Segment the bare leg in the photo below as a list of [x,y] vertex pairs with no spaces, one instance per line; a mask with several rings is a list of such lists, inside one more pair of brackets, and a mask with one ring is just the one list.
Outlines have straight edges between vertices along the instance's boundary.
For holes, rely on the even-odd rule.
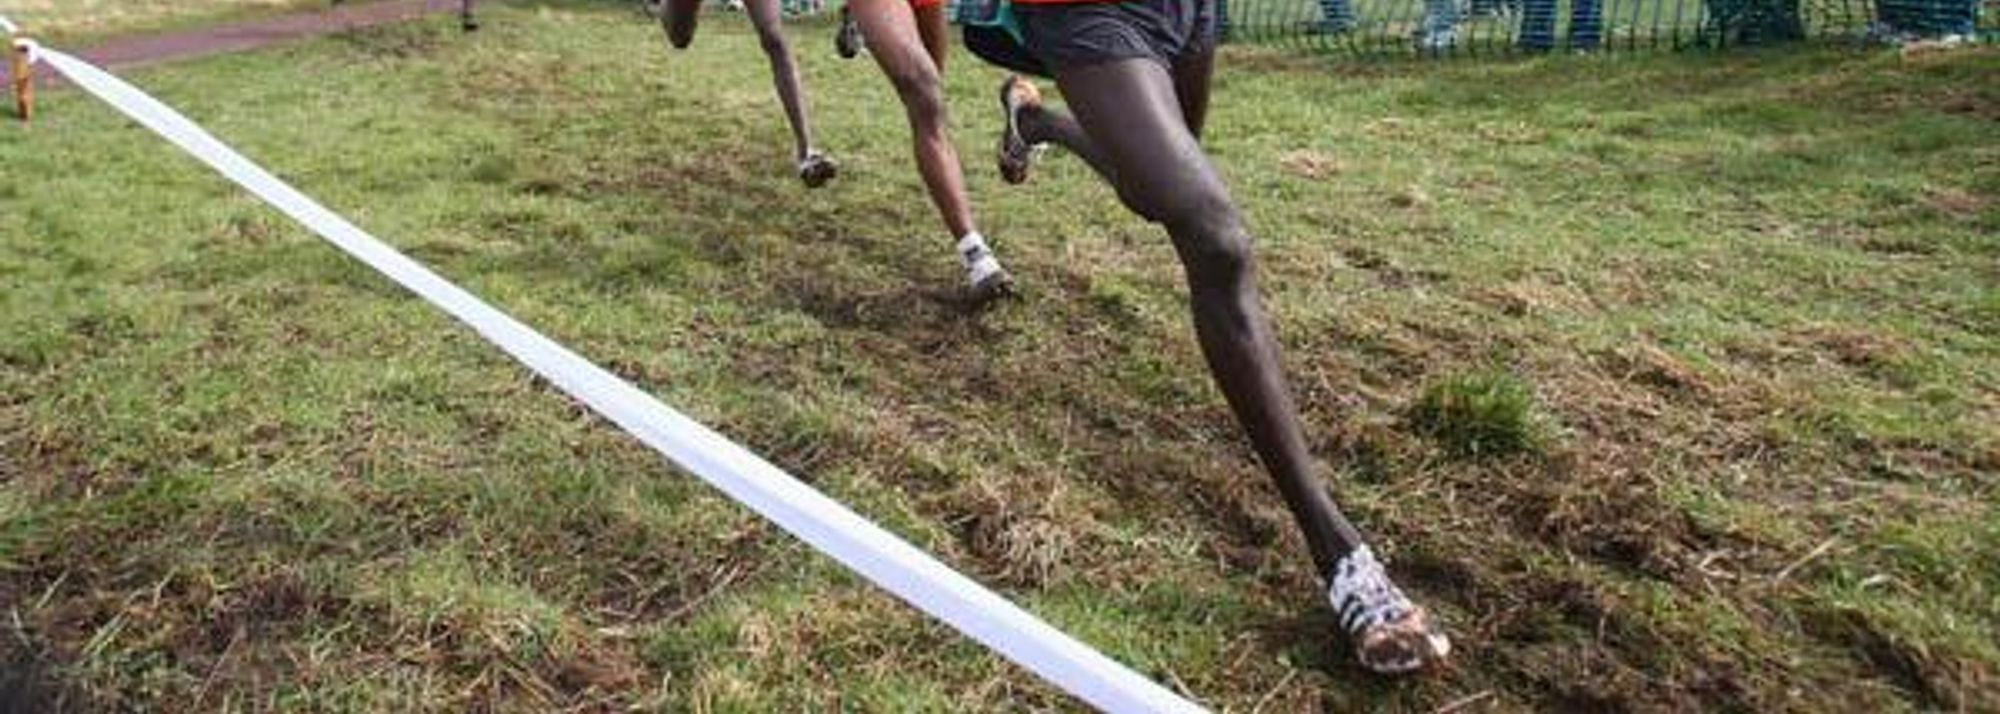
[[1353,525],[1337,510],[1323,483],[1315,476],[1269,322],[1258,295],[1251,241],[1232,198],[1198,143],[1196,130],[1206,113],[1209,61],[1178,62],[1174,72],[1150,60],[1122,60],[1056,71],[1058,82],[1076,113],[1073,122],[1048,109],[1037,113],[1039,136],[1069,144],[1111,183],[1129,208],[1166,228],[1184,265],[1197,336],[1213,375],[1302,530],[1317,567],[1327,581],[1329,597],[1365,666],[1382,673],[1407,672],[1442,660],[1450,650],[1449,642],[1423,609],[1412,604],[1389,579]]
[[950,28],[943,3],[913,9],[913,13],[925,50],[930,56],[940,76],[944,73],[949,48]]
[[[1083,159],[1108,181],[1116,185],[1112,169],[1074,118],[1066,113],[1037,102],[1021,105],[1016,121],[1022,139],[1029,145],[1048,143],[1062,146]],[[1207,115],[1214,55],[1213,47],[1176,60],[1173,69],[1173,84],[1182,119],[1188,131],[1198,142],[1201,138]],[[1024,161],[1026,156],[1014,160]]]
[[[1126,60],[1058,71],[1058,81],[1076,114],[1074,123],[1087,138],[1078,154],[1093,158],[1127,205],[1142,216],[1166,227],[1182,260],[1188,280],[1196,330],[1211,371],[1303,531],[1320,573],[1331,573],[1340,559],[1363,542],[1356,530],[1335,507],[1322,482],[1315,475],[1269,323],[1258,296],[1250,238],[1232,199],[1184,120],[1172,77],[1162,65],[1148,60]],[[1046,127],[1060,127],[1062,122],[1048,121]]]
[[[1021,142],[1002,142],[1002,174],[1012,171],[1018,174],[1009,180],[1017,183],[1025,178],[1027,164],[1031,158],[1028,147],[1043,144],[1052,144],[1061,146],[1080,157],[1108,182],[1115,186],[1118,184],[1113,166],[1106,160],[1090,137],[1070,114],[1050,107],[1038,101],[1022,104],[1016,114],[1016,126],[1021,138]],[[1020,168],[1009,168],[1010,161]],[[1003,86],[1003,92],[1011,91]]]
[[1211,46],[1178,59],[1173,67],[1174,86],[1183,119],[1189,132],[1199,141],[1203,136],[1210,98],[1210,88],[1214,59],[1214,48]]
[[806,99],[795,61],[782,27],[782,11],[777,0],[747,0],[746,7],[752,23],[758,33],[761,46],[770,64],[776,90],[788,118],[795,140],[795,160],[804,160],[814,149]]
[[[838,163],[814,149],[805,96],[794,59],[782,30],[782,10],[778,0],[748,0],[746,7],[771,67],[775,88],[786,113],[794,140],[794,156],[801,180],[809,187],[818,187],[837,175]],[[702,0],[664,0],[659,9],[661,24],[672,47],[684,50],[694,40]]]
[[905,0],[851,0],[849,7],[875,60],[893,84],[903,104],[912,132],[916,162],[933,202],[953,236],[963,236],[975,232],[971,204],[965,188],[959,158],[948,132],[948,117],[938,60],[932,55],[933,47],[923,42],[916,15]]
[[684,49],[690,45],[694,37],[697,26],[701,0],[666,0],[662,9],[661,22],[670,43],[675,49]]

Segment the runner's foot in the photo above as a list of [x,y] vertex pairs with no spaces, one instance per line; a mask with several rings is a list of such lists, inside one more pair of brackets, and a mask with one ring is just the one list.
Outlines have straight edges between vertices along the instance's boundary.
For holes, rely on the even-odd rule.
[[837,176],[839,163],[831,157],[818,151],[811,151],[798,163],[798,176],[808,188],[819,188]]
[[968,287],[968,299],[973,306],[980,306],[998,300],[1012,297],[1016,294],[1013,279],[1004,269],[999,269],[983,278],[974,280]]
[[978,306],[1000,298],[1012,296],[1014,292],[1013,279],[1001,265],[981,236],[975,233],[962,238],[959,243],[958,249],[967,273],[968,297],[971,305]]
[[1038,107],[1041,102],[1039,91],[1033,83],[1017,75],[1010,75],[1002,84],[1000,90],[1000,101],[1006,121],[997,151],[997,160],[1002,179],[1011,184],[1020,184],[1027,180],[1040,146],[1030,144],[1021,136],[1019,122],[1021,110],[1031,107]]
[[1352,642],[1360,662],[1366,669],[1379,674],[1404,674],[1427,668],[1442,662],[1450,652],[1449,639],[1424,609],[1411,602],[1390,580],[1370,549],[1364,545],[1341,560],[1329,586],[1329,598]]
[[843,7],[841,11],[841,20],[836,33],[835,44],[836,50],[840,57],[847,59],[851,59],[857,56],[865,47],[865,43],[856,23],[847,8]]

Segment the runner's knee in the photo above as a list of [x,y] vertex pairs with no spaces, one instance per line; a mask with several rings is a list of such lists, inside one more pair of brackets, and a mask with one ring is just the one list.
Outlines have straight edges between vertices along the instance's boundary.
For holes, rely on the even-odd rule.
[[1183,242],[1181,253],[1191,288],[1197,292],[1211,290],[1232,290],[1247,284],[1253,268],[1253,253],[1247,236],[1239,232],[1234,234],[1223,234],[1194,237]]
[[[1172,232],[1206,233],[1236,231],[1241,223],[1240,214],[1226,188],[1213,175],[1202,175],[1192,180],[1172,181],[1140,180],[1120,187],[1120,196],[1137,212],[1150,221],[1162,224]],[[1170,169],[1160,172],[1170,175],[1177,172]]]
[[890,78],[913,123],[919,126],[942,126],[946,113],[944,95],[940,80],[936,73],[927,68],[908,70],[898,70],[891,73]]
[[766,55],[772,57],[780,57],[789,52],[788,42],[783,32],[777,28],[768,28],[758,27],[760,46]]
[[1229,289],[1244,283],[1252,268],[1253,256],[1250,240],[1237,209],[1227,194],[1218,190],[1203,190],[1167,203],[1158,221],[1166,227],[1174,238],[1192,287],[1196,289]]

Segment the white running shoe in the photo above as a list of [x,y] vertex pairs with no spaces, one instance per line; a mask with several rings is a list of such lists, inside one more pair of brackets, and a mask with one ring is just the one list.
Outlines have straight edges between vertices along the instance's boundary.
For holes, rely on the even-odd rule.
[[1364,545],[1341,559],[1328,590],[1329,599],[1338,616],[1342,627],[1350,636],[1361,664],[1371,671],[1380,674],[1401,674],[1417,671],[1441,662],[1450,654],[1450,641],[1424,609],[1412,603],[1388,577],[1368,546]]
[[958,245],[959,253],[967,273],[969,296],[973,304],[977,305],[1014,294],[1013,280],[996,258],[980,234],[972,233],[962,238]]

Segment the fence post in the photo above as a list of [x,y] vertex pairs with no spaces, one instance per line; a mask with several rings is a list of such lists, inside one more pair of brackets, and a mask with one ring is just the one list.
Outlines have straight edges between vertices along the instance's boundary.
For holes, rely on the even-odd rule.
[[10,61],[17,115],[20,121],[25,123],[32,119],[34,105],[32,65],[30,61],[28,47],[16,40],[24,39],[17,35],[9,37]]

